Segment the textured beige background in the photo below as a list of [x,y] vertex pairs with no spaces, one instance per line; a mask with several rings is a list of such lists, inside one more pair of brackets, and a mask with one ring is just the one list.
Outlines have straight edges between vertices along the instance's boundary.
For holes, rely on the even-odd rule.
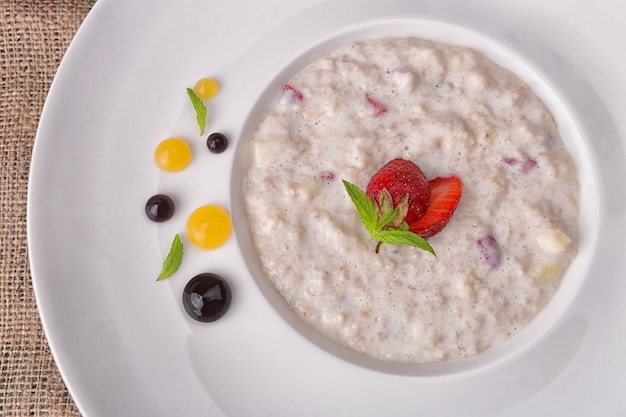
[[2,417],[25,416],[80,416],[60,376],[50,353],[37,312],[29,268],[26,237],[26,204],[28,177],[32,147],[40,114],[51,82],[66,49],[79,26],[96,0],[0,0],[0,157],[2,167],[0,173],[0,412]]

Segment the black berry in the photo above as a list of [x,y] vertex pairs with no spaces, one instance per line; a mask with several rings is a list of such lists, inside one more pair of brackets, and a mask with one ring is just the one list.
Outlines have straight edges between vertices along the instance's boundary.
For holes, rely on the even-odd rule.
[[214,322],[223,316],[229,308],[232,296],[230,287],[227,281],[215,274],[211,273],[202,273],[191,279],[184,288],[182,299],[185,311],[194,319],[201,322]]
[[175,211],[175,206],[173,200],[169,196],[162,194],[158,194],[149,198],[146,204],[145,209],[146,214],[150,220],[157,222],[163,222],[169,220],[173,215]]
[[208,136],[207,142],[207,146],[210,152],[215,153],[222,153],[227,149],[228,145],[228,139],[224,134],[220,133],[213,133]]

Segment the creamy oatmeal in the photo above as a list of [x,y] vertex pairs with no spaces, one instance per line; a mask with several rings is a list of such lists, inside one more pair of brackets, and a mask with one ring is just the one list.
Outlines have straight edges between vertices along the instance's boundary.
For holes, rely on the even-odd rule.
[[[246,210],[256,250],[268,278],[296,312],[313,328],[340,344],[381,360],[426,363],[473,355],[504,340],[527,325],[553,297],[563,273],[576,255],[579,189],[575,169],[546,107],[521,80],[473,50],[409,38],[387,38],[351,44],[315,61],[289,80],[279,100],[273,105],[251,136],[252,158],[244,186]],[[340,181],[345,179],[365,189],[370,178],[387,162],[398,157],[411,160],[430,178],[454,174],[463,178],[463,195],[456,212],[446,229],[429,240],[438,257],[413,247],[384,245],[378,254],[374,253],[376,242],[370,239]]]

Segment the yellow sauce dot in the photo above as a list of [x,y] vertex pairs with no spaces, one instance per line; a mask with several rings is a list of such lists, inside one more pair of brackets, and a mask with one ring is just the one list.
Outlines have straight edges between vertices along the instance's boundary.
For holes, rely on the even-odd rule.
[[194,87],[194,91],[198,97],[202,100],[209,100],[213,98],[219,91],[219,87],[217,83],[214,79],[208,78],[202,78],[196,82]]
[[190,216],[187,223],[187,233],[189,241],[199,248],[208,250],[217,248],[226,242],[231,232],[232,228],[230,217],[227,211],[220,207],[215,205],[206,205],[196,209]]
[[177,172],[187,167],[191,160],[191,150],[187,142],[178,138],[169,138],[162,141],[157,147],[154,155],[156,164],[163,170],[171,172]]

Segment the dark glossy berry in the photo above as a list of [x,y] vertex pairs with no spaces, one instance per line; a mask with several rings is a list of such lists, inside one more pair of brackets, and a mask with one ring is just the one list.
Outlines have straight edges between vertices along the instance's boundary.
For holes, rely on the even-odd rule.
[[169,196],[162,194],[158,194],[149,198],[146,204],[145,209],[146,214],[150,220],[157,222],[163,222],[169,220],[173,215],[175,211],[175,206],[173,200]]
[[227,281],[215,274],[211,273],[202,273],[191,279],[184,288],[182,299],[185,311],[194,319],[201,322],[214,322],[223,316],[229,308],[232,296],[230,287]]
[[212,133],[207,140],[207,146],[210,152],[215,153],[221,153],[227,149],[228,145],[228,139],[224,134],[220,133]]

